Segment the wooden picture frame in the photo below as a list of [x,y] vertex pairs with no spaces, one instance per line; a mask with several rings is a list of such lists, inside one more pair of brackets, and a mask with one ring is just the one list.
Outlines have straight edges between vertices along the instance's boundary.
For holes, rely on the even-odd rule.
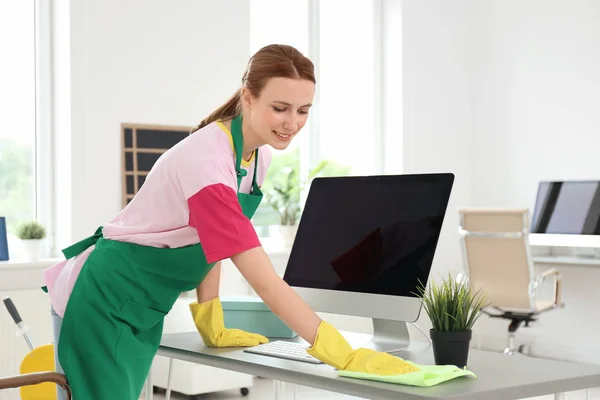
[[121,123],[121,130],[122,164],[122,204],[124,208],[137,193],[143,184],[146,177],[155,163],[162,154],[189,135],[192,131],[194,127],[182,126],[161,125],[130,123]]

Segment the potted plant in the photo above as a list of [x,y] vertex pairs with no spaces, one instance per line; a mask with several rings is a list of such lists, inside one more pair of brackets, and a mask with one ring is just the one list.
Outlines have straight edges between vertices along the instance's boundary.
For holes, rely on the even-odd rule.
[[306,182],[300,182],[299,172],[298,168],[286,167],[282,168],[280,172],[280,176],[273,180],[272,188],[266,194],[266,199],[268,203],[279,215],[279,232],[283,241],[284,245],[290,247],[293,243],[297,230],[297,226],[301,211],[300,193],[312,180],[317,175],[326,167],[328,161],[323,161],[309,172]]
[[46,231],[43,225],[36,221],[32,221],[20,225],[17,230],[17,236],[22,241],[28,260],[33,261],[37,260],[39,257],[41,241],[46,237]]
[[422,299],[424,308],[432,323],[432,328],[430,332],[435,362],[438,365],[453,365],[463,369],[467,364],[470,343],[472,336],[472,328],[487,306],[485,296],[480,290],[475,292],[473,288],[465,282],[460,282],[456,280],[449,274],[447,279],[442,280],[439,284],[434,281],[430,282],[429,288],[425,288],[421,283],[418,288],[419,295]]

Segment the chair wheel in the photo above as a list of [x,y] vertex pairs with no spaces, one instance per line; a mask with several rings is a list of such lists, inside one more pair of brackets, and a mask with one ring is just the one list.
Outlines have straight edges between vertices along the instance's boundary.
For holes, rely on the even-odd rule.
[[249,389],[247,388],[242,388],[241,387],[240,392],[242,396],[247,396],[249,393]]

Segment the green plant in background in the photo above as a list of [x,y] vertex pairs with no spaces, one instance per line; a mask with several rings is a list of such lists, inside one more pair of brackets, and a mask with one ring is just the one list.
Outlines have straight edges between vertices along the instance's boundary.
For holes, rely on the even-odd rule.
[[46,231],[43,225],[35,221],[25,223],[19,226],[17,230],[17,236],[22,240],[37,240],[42,239],[46,237]]
[[[296,148],[291,151],[273,155],[271,165],[262,188],[266,198],[252,221],[257,225],[296,225],[301,213],[301,194],[310,184],[313,178],[317,176],[343,176],[349,174],[350,168],[330,161],[323,161],[309,171],[307,178],[302,180],[300,170],[300,149]],[[272,216],[273,212],[268,212],[265,207],[272,209],[276,212],[276,216]]]
[[486,303],[486,296],[480,291],[474,292],[473,288],[465,283],[458,282],[448,273],[448,278],[439,283],[431,280],[429,288],[425,288],[421,283],[418,287],[418,294],[423,300],[423,306],[431,321],[433,330],[439,332],[464,332],[471,331],[478,318],[482,315],[483,311],[489,304]]
[[301,181],[299,175],[299,169],[290,167],[283,168],[278,179],[274,181],[272,189],[266,193],[266,198],[269,205],[278,213],[280,220],[280,225],[295,226],[300,215],[300,193],[313,178],[321,172],[328,163],[323,161],[310,171],[306,181]]

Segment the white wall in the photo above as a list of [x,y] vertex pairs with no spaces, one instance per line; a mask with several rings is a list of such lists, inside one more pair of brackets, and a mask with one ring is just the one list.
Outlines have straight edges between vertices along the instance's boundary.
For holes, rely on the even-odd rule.
[[[176,7],[160,0],[104,1],[79,0],[70,2],[70,9],[60,2],[55,5],[56,37],[55,47],[59,58],[53,64],[64,67],[54,72],[58,75],[54,98],[58,99],[55,119],[57,179],[59,211],[57,218],[59,249],[94,232],[98,226],[116,215],[121,208],[121,157],[120,124],[124,122],[193,126],[230,96],[239,85],[249,54],[249,6],[247,2],[231,0],[214,2],[189,0],[179,1]],[[66,74],[70,69],[71,79]]]
[[546,0],[508,1],[487,0],[473,2],[474,8],[473,54],[474,58],[474,85],[473,96],[475,150],[473,200],[476,204],[492,206],[533,206],[538,181],[544,179],[561,179],[600,178],[600,164],[597,158],[600,141],[600,2],[593,0]]
[[[470,0],[458,2],[404,0],[402,4],[403,24],[403,172],[455,172],[456,182],[432,272],[433,276],[463,269],[457,232],[458,220],[456,208],[462,206],[532,206],[538,181],[542,179],[600,178],[597,156],[600,139],[600,27],[596,22],[600,16],[600,3],[593,1],[526,1]],[[533,354],[596,363],[600,350],[596,339],[600,324],[593,320],[594,304],[600,304],[600,296],[594,288],[600,277],[598,268],[569,265],[557,265],[563,276],[564,299],[568,307],[544,315],[531,327],[520,330],[520,339],[532,346]],[[508,322],[484,318],[476,328],[474,345],[499,350],[506,345]],[[423,313],[418,323],[423,329],[430,326],[428,319]],[[538,273],[553,266],[537,265]]]
[[403,44],[404,48],[403,81],[403,155],[404,173],[450,172],[455,174],[455,182],[432,273],[436,274],[459,270],[461,265],[460,250],[456,236],[458,220],[456,208],[469,201],[472,191],[471,181],[472,151],[472,117],[469,89],[472,75],[470,63],[470,0],[447,1],[441,0],[404,0],[403,5]]
[[[473,134],[472,195],[469,205],[489,207],[533,207],[538,180],[600,178],[600,164],[597,157],[600,141],[600,2],[593,0],[509,0],[480,0],[473,2],[473,87]],[[563,286],[566,308],[543,315],[534,326],[520,331],[522,338],[531,344],[535,354],[597,363],[600,352],[600,345],[597,340],[600,323],[596,317],[600,296],[596,288],[600,278],[600,268],[570,265],[556,266],[563,275]],[[485,346],[505,346],[507,322],[483,320],[478,330]],[[538,272],[553,266],[538,265]]]

